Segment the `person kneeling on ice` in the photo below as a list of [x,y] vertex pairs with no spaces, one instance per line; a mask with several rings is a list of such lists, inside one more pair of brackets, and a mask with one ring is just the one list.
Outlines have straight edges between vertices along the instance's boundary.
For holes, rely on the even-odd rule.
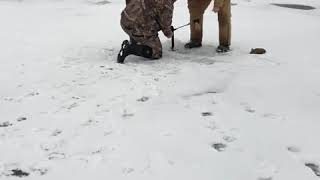
[[126,57],[131,54],[151,59],[158,59],[162,57],[162,46],[157,32],[162,31],[166,37],[171,38],[173,34],[171,27],[172,22],[173,10],[173,5],[176,0],[131,0],[127,2],[125,9],[121,12],[121,19],[120,23],[123,30],[128,34],[130,38],[130,43],[128,40],[124,40],[121,47],[118,57],[117,62],[123,64]]

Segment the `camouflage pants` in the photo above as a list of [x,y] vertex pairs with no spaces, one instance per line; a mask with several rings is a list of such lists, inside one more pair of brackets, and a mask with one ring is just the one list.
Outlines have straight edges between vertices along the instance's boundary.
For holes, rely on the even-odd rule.
[[[190,40],[196,42],[202,42],[203,32],[203,15],[205,11],[211,2],[213,0],[188,0],[188,7],[190,15],[190,19],[191,27],[190,25],[191,36]],[[218,13],[219,31],[219,44],[222,45],[229,46],[231,42],[231,4],[230,0],[224,0],[223,5]],[[195,22],[195,21],[199,23],[198,28]]]
[[146,32],[144,31],[137,25],[123,16],[121,18],[121,26],[122,28],[129,36],[131,38],[135,41],[140,45],[145,45],[151,48],[152,50],[152,58],[154,59],[158,59],[162,57],[162,45],[157,32],[149,32],[151,31]]

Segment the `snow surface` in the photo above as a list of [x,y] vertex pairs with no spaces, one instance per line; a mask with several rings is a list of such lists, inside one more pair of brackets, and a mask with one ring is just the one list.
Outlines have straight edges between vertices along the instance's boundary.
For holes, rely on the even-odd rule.
[[[146,61],[142,58],[129,56],[125,65],[116,64],[115,60],[122,41],[128,38],[119,25],[120,13],[124,6],[124,0],[114,0],[109,3],[90,0],[86,1],[68,0],[0,0],[0,136],[0,179],[22,179],[75,180],[120,180],[124,179],[137,180],[317,180],[316,170],[320,163],[320,57],[319,53],[320,31],[320,1],[313,0],[235,0],[232,12],[233,35],[232,42],[232,52],[224,55],[216,54],[214,50],[218,43],[216,14],[208,10],[205,15],[203,48],[189,51],[183,48],[183,44],[188,41],[189,29],[185,28],[176,32],[177,52],[170,51],[170,42],[161,34],[164,50],[164,58],[157,61]],[[185,0],[180,0],[175,4],[174,25],[179,26],[188,22],[188,12]],[[315,10],[307,11],[277,7],[269,3],[297,3],[314,6]],[[249,55],[250,48],[263,47],[268,51],[266,55]],[[313,169],[305,165],[312,164]]]

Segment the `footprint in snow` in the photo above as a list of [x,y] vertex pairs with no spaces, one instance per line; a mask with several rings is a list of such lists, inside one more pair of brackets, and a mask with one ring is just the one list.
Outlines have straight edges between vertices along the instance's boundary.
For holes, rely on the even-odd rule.
[[203,96],[207,95],[220,93],[220,91],[216,90],[207,90],[209,91],[204,91],[191,94],[183,96],[184,98],[188,98],[195,97]]
[[79,104],[75,102],[76,103],[73,103],[69,105],[67,107],[63,107],[69,110],[73,109],[79,106]]
[[275,167],[271,164],[267,163],[269,162],[262,161],[257,168],[257,180],[272,180],[275,175],[278,171],[276,167]]
[[313,163],[305,163],[305,166],[309,167],[314,173],[316,176],[320,177],[320,168],[319,164]]
[[19,164],[13,163],[15,164],[5,164],[3,168],[3,172],[0,172],[0,180],[2,175],[8,177],[16,177],[23,178],[29,176],[33,174],[34,175],[42,175],[40,176],[47,174],[49,168],[37,165],[33,165],[27,168],[21,168]]
[[122,173],[125,174],[129,174],[133,172],[134,172],[134,168],[130,168],[126,167],[127,168],[122,168]]
[[225,150],[227,147],[227,145],[223,143],[215,143],[211,145],[213,146],[212,147],[219,152],[225,151]]
[[[315,175],[319,177],[320,177],[320,165],[319,163],[309,162],[305,162],[304,165],[312,170]],[[299,147],[295,146],[290,146],[286,148],[288,149],[287,150],[293,153],[300,153],[301,151],[301,149]]]
[[31,97],[36,96],[41,94],[38,92],[30,92],[32,93],[28,93],[28,94],[24,96],[27,97]]
[[112,3],[109,1],[103,0],[105,1],[101,1],[94,3],[97,5],[104,5]]
[[[14,125],[10,122],[8,121],[7,121],[0,123],[0,128],[3,127],[9,127]],[[27,118],[25,117],[20,117],[15,120],[18,122],[19,122],[27,120]]]
[[241,104],[244,108],[244,110],[250,113],[254,113],[257,111],[251,107],[248,103],[241,103]]
[[272,180],[274,178],[270,177],[259,177],[258,180]]
[[230,143],[236,141],[236,138],[231,136],[223,136],[223,138],[226,142]]
[[286,148],[288,149],[287,150],[293,153],[297,153],[301,152],[301,149],[299,147],[295,146],[290,146]]
[[12,173],[8,176],[12,176],[21,177],[19,178],[29,176],[30,173],[27,172],[20,169],[12,169],[11,172]]
[[213,116],[213,113],[211,112],[202,112],[202,116],[204,117]]
[[48,155],[48,160],[65,159],[66,157],[66,155],[64,153],[60,152],[53,152],[49,154]]
[[17,118],[17,120],[18,122],[25,121],[28,119],[25,117],[21,117]]
[[138,99],[136,100],[140,102],[145,102],[149,100],[150,98],[145,96],[143,97],[142,97]]
[[228,147],[228,145],[236,141],[238,139],[233,136],[229,135],[223,135],[224,133],[225,132],[221,132],[223,136],[222,138],[222,141],[215,143],[214,143],[210,146],[216,150],[216,151],[220,152],[225,151]]
[[3,164],[0,164],[0,180],[2,176],[9,177],[17,177],[21,178],[24,177],[29,176],[30,173],[25,170],[23,170],[25,169],[20,167],[19,163],[7,163]]
[[44,151],[48,152],[54,150],[58,148],[58,145],[55,143],[44,143],[40,144],[40,148],[43,152]]
[[57,129],[50,135],[53,136],[57,136],[63,132],[62,130],[58,129]]
[[125,118],[133,117],[135,115],[132,113],[128,113],[127,110],[124,110],[122,117]]
[[3,127],[8,127],[14,125],[8,121],[5,122],[1,123],[0,124],[0,128]]
[[217,130],[218,127],[217,126],[215,122],[214,121],[210,121],[209,124],[208,124],[204,127],[207,128],[213,131]]
[[48,170],[49,169],[43,168],[38,168],[35,167],[31,168],[31,171],[42,176],[46,174],[47,174]]
[[49,153],[53,152],[60,151],[60,149],[64,148],[66,144],[66,141],[61,139],[52,141],[49,139],[48,139],[44,142],[40,143],[39,148],[43,151]]
[[103,69],[111,71],[115,69],[111,67],[107,67],[103,65],[98,66]]
[[85,122],[80,125],[83,126],[88,126],[96,124],[100,123],[99,122],[99,121],[92,119],[90,119]]
[[2,99],[5,101],[11,102],[15,100],[14,98],[10,97],[6,97]]

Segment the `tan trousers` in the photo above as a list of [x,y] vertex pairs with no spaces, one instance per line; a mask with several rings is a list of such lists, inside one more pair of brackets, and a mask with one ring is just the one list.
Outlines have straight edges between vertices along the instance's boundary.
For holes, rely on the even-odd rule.
[[[203,15],[205,11],[211,2],[213,0],[188,0],[188,7],[190,15],[190,27],[191,35],[190,40],[194,42],[202,42],[203,32]],[[223,4],[218,13],[219,31],[219,43],[220,45],[229,46],[231,43],[231,5],[230,0],[223,0]]]

